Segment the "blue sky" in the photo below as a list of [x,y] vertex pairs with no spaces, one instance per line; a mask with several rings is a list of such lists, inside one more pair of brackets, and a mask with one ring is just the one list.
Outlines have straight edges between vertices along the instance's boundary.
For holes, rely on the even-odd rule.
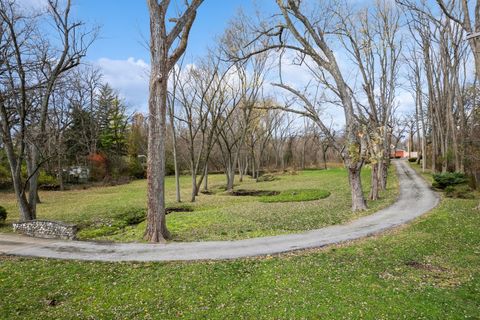
[[[149,34],[149,17],[146,0],[74,0],[74,11],[76,18],[85,22],[90,26],[95,25],[100,26],[100,36],[88,51],[87,62],[101,68],[104,75],[104,80],[111,84],[125,99],[130,108],[145,111],[148,97],[148,76],[149,52],[147,46]],[[198,12],[196,20],[192,29],[186,55],[187,61],[194,61],[195,57],[199,57],[206,53],[208,47],[214,44],[216,37],[220,36],[230,20],[237,14],[240,9],[249,15],[254,15],[258,9],[262,14],[269,15],[275,11],[275,2],[271,0],[205,0]],[[35,5],[46,0],[21,0]],[[172,5],[179,1],[172,0]]]
[[[91,24],[101,25],[101,33],[99,38],[90,50],[88,60],[96,60],[106,57],[117,60],[132,57],[148,61],[149,57],[145,44],[149,31],[149,18],[146,0],[75,0],[75,13],[78,18]],[[251,0],[206,0],[200,8],[191,33],[187,56],[202,55],[208,46],[212,44],[216,36],[222,33],[229,20],[233,18],[240,8],[249,14],[254,14],[257,7],[264,12],[274,11],[274,1],[262,0],[255,1]]]

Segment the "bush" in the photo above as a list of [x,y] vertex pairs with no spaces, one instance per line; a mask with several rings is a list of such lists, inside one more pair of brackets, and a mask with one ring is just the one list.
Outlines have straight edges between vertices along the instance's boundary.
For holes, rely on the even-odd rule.
[[10,172],[9,173],[8,169],[0,165],[0,189],[7,189],[12,187],[12,184]]
[[118,220],[122,221],[127,225],[134,225],[138,224],[142,222],[146,219],[146,210],[141,208],[131,208],[122,213],[118,214],[116,217]]
[[132,158],[134,157],[130,158],[129,166],[129,170],[130,176],[131,176],[137,179],[142,179],[146,178],[146,168],[141,162],[138,158]]
[[46,185],[56,185],[57,183],[57,179],[54,177],[48,174],[43,170],[41,170],[39,174],[38,180],[38,184],[39,186]]
[[417,160],[417,158],[415,157],[411,157],[413,158],[409,158],[408,161],[413,163],[414,162],[418,161]]
[[7,217],[7,212],[5,208],[1,206],[0,207],[0,223],[6,222],[5,221]]
[[446,172],[448,173],[444,173],[434,174],[433,177],[434,181],[432,184],[433,187],[441,189],[444,189],[449,186],[452,186],[460,184],[467,182],[467,178],[466,178],[465,174],[457,172]]
[[448,186],[445,188],[445,192],[446,196],[451,198],[466,199],[474,199],[475,197],[473,193],[472,194],[473,189],[467,185],[461,185],[459,186]]

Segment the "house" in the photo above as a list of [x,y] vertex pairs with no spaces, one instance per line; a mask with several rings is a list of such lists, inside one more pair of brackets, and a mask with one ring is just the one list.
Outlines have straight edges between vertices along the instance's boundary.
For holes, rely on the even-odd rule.
[[397,149],[393,148],[391,151],[390,157],[393,158],[407,158],[409,156],[409,152],[405,150],[401,149]]
[[63,171],[67,176],[67,181],[70,182],[79,183],[83,183],[87,182],[90,176],[90,170],[88,167],[82,166],[73,166],[75,167],[71,167],[68,169],[64,169]]

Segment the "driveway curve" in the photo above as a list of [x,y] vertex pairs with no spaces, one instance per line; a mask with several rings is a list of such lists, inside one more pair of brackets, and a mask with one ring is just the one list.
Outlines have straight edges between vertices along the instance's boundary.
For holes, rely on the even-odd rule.
[[297,250],[321,247],[370,236],[404,224],[428,212],[438,204],[439,198],[437,194],[431,190],[424,180],[404,161],[393,161],[397,171],[400,189],[400,195],[396,202],[392,205],[371,215],[362,217],[343,225],[336,225],[301,233],[230,241],[184,242],[161,244],[119,243],[102,243],[79,241],[71,241],[49,240],[16,235],[0,234],[0,253],[19,256],[98,261],[168,261],[191,260],[214,260],[229,259],[276,254]]

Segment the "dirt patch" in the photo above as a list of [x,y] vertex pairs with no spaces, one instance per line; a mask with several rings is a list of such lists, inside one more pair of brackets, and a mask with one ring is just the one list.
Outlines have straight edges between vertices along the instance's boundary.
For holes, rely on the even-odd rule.
[[173,212],[193,212],[194,210],[193,208],[187,207],[169,207],[165,209],[165,213],[166,215]]
[[234,196],[274,196],[279,194],[281,193],[277,191],[261,190],[246,190],[241,189],[233,191],[230,194]]
[[409,261],[405,263],[406,265],[415,269],[424,270],[434,272],[444,272],[448,270],[442,267],[438,266],[436,266],[431,264],[418,262],[413,260],[414,261]]
[[42,184],[44,185],[40,185],[38,188],[43,191],[58,191],[60,190],[60,186],[56,184]]

